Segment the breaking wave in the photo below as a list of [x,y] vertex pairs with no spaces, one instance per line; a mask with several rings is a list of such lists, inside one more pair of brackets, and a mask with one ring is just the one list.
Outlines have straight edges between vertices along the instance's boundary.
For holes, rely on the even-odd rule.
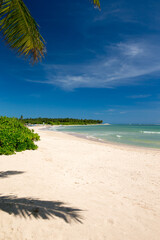
[[147,131],[140,131],[141,133],[148,134],[160,134],[160,132]]

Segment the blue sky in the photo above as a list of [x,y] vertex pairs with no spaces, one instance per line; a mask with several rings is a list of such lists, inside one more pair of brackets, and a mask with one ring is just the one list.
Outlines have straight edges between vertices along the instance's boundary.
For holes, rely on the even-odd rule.
[[0,115],[20,117],[21,113],[24,117],[63,117],[84,118],[101,119],[105,122],[114,123],[160,123],[160,29],[160,2],[153,0],[144,1],[110,0],[101,0],[101,11],[93,7],[88,0],[72,0],[68,1],[64,0],[56,1],[35,1],[27,0],[26,4],[40,26],[40,31],[46,41],[47,49],[47,54],[44,60],[39,64],[32,66],[26,61],[21,58],[16,56],[5,44],[1,39],[0,50],[1,55],[0,62],[1,69],[0,82],[1,95],[0,96]]

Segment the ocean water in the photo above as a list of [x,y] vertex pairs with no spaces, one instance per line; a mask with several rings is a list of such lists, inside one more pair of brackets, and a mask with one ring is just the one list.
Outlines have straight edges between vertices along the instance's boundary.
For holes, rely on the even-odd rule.
[[153,148],[160,148],[160,125],[91,125],[82,126],[84,125],[80,126],[65,126],[51,127],[50,131],[51,130],[65,132],[76,134],[80,134],[84,137],[101,141],[106,141],[116,143],[120,143],[130,145],[146,147]]

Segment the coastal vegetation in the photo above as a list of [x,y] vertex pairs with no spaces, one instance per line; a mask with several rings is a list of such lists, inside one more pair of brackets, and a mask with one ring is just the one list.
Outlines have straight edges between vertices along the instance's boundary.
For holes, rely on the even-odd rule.
[[13,154],[16,152],[20,152],[26,150],[34,150],[38,148],[36,144],[35,146],[34,140],[35,141],[41,140],[40,139],[39,135],[32,130],[28,129],[21,121],[15,118],[1,117],[0,118],[0,155],[8,155]]
[[100,124],[104,121],[100,120],[86,119],[82,119],[66,118],[29,118],[23,119],[23,118],[21,115],[20,121],[24,124],[41,124],[58,125],[79,125],[96,124]]
[[[43,57],[46,52],[45,40],[44,40],[39,31],[39,26],[34,19],[31,14],[27,7],[24,3],[23,0],[0,0],[0,30],[2,33],[5,41],[9,46],[12,49],[19,55],[21,55],[29,59],[31,63],[38,62]],[[90,0],[94,5],[100,9],[100,4],[99,0]]]

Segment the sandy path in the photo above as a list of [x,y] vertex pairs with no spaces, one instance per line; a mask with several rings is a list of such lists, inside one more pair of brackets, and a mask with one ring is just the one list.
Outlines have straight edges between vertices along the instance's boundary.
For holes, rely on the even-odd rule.
[[128,148],[98,143],[57,132],[40,131],[36,129],[39,133],[42,141],[38,142],[39,148],[37,151],[27,151],[10,156],[0,156],[0,240],[42,240],[109,240],[160,240],[160,151],[134,148]]

